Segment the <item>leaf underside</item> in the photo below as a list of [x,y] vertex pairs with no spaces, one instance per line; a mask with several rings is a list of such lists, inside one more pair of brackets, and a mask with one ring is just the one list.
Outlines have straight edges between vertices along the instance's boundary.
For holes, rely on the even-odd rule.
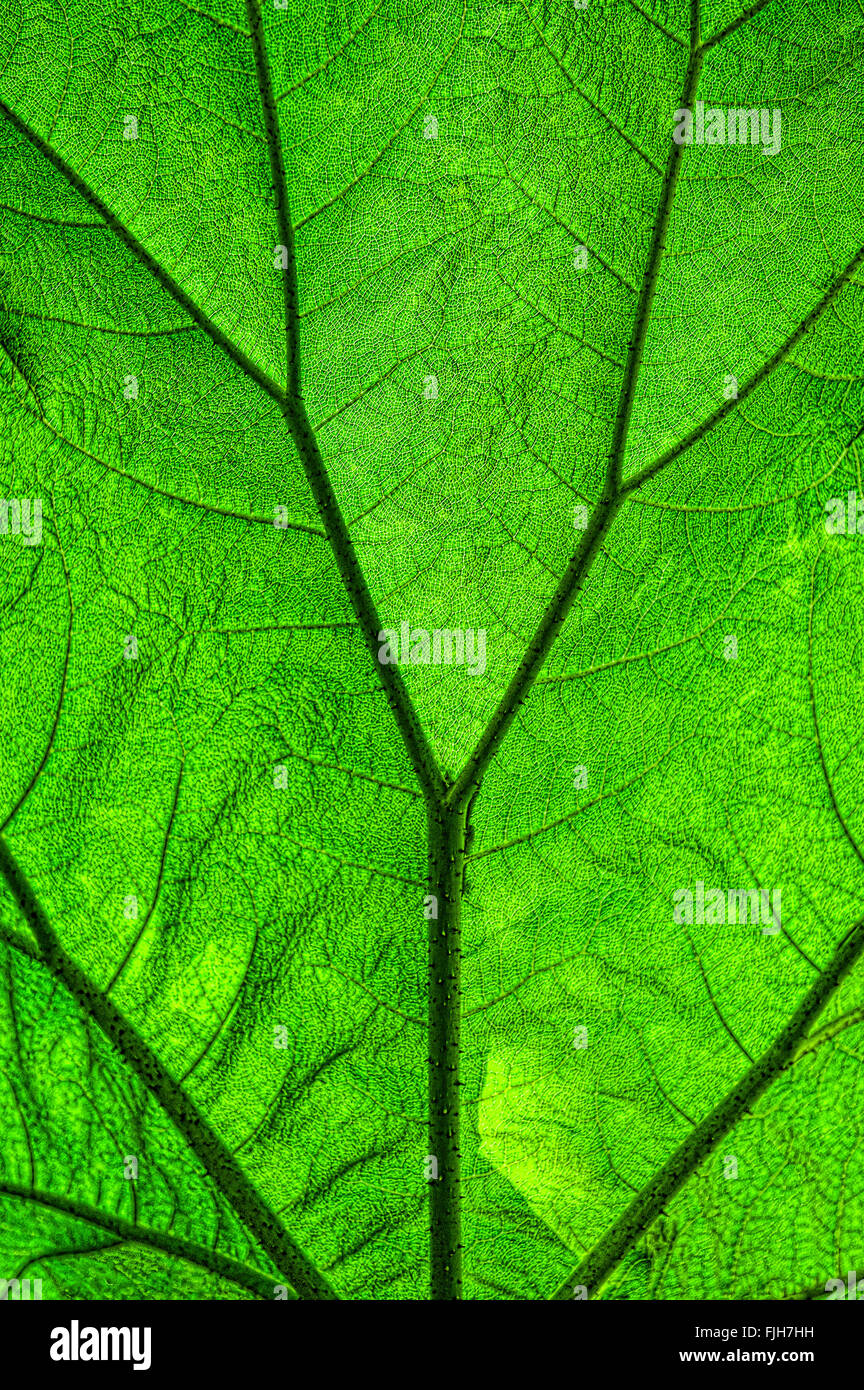
[[[864,413],[864,18],[855,0],[592,0],[296,1],[14,0],[0,27],[0,537],[0,1279],[40,1278],[45,1299],[435,1298],[776,1299],[802,1296],[860,1264],[864,1177],[853,1116],[864,1098],[864,837],[860,724]],[[675,112],[697,106],[782,116],[779,145],[674,141]],[[773,924],[680,917],[674,903],[698,885],[783,894]],[[417,631],[460,633],[465,660],[424,660]],[[835,498],[853,519],[844,534],[826,526]],[[398,639],[398,661],[381,661],[383,633]]]

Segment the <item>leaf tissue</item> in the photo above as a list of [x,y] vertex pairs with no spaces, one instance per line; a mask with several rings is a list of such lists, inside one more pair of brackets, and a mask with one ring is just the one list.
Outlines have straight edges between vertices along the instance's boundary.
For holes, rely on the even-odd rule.
[[864,1102],[864,800],[861,793],[864,546],[864,15],[850,0],[310,0],[9,0],[0,23],[0,1087],[0,1281],[38,1278],[47,1299],[777,1299],[801,1296],[861,1266],[864,1176],[855,1118]]

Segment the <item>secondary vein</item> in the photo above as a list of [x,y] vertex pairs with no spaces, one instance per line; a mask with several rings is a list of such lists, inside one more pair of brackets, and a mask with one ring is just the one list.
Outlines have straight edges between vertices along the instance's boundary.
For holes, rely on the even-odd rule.
[[334,1301],[338,1298],[326,1279],[294,1241],[189,1096],[175,1080],[132,1025],[69,956],[60,943],[27,878],[5,841],[0,837],[0,871],[42,952],[42,964],[63,984],[87,1015],[96,1023],[127,1064],[174,1123],[226,1200],[302,1298]]

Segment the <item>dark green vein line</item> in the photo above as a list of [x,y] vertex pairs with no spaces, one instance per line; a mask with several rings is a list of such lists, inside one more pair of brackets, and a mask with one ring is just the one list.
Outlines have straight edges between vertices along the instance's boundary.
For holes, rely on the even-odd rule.
[[839,806],[832,777],[827,764],[817,708],[815,683],[813,666],[814,638],[813,626],[816,601],[815,587],[817,570],[822,554],[821,549],[817,554],[811,569],[811,588],[808,615],[808,658],[807,677],[810,711],[813,724],[815,744],[821,770],[833,814],[846,840],[859,862],[864,866],[864,855]]
[[[273,1300],[278,1279],[233,1258],[194,1242],[139,1225],[64,1196],[3,1181],[0,1185],[0,1195],[32,1202],[115,1235],[124,1243],[142,1244],[193,1264],[252,1292],[262,1299]],[[74,1256],[85,1252],[73,1248],[64,1253]],[[297,1299],[297,1293],[288,1288],[288,1299]],[[33,1257],[31,1264],[52,1256]]]
[[222,636],[254,635],[266,632],[321,631],[352,631],[356,626],[355,622],[342,621],[334,622],[283,624],[266,624],[245,628],[244,627],[188,629],[186,635],[199,637],[215,635]]
[[12,369],[12,377],[8,387],[15,394],[20,403],[21,399],[18,395],[15,385],[15,377],[20,377],[24,384],[25,391],[36,403],[37,409],[41,417],[42,407],[37,392],[25,373],[12,355],[7,345],[0,340],[0,350]]
[[622,371],[625,365],[617,359],[610,356],[584,338],[555,320],[528,297],[520,292],[500,271],[496,269],[495,273],[499,281],[507,288],[517,301],[523,304],[539,317],[557,333],[573,340],[605,362]]
[[36,962],[41,963],[41,957],[37,948],[18,933],[16,929],[0,924],[0,943],[12,948]]
[[642,1034],[643,1054],[645,1062],[660,1093],[669,1106],[691,1127],[695,1126],[695,1121],[675,1102],[663,1085],[652,1063],[649,1051],[645,1043],[644,1034]]
[[197,7],[187,3],[187,0],[176,0],[181,6],[189,12],[204,18],[210,22],[215,26],[227,28],[241,37],[248,39],[249,36],[238,26],[228,20],[214,16]]
[[847,283],[864,260],[864,246],[862,246],[845,268],[834,280],[823,297],[801,322],[791,335],[749,380],[739,389],[737,398],[725,403],[679,443],[623,483],[622,492],[627,495],[655,476],[705,436],[760,386],[781,363],[815,324]]
[[649,773],[657,769],[668,756],[698,735],[692,732],[680,740],[669,744],[664,752],[652,763],[646,765],[630,779],[607,790],[604,788],[596,797],[584,802],[565,815],[544,823],[533,829],[477,852],[466,856],[466,862],[472,864],[491,855],[503,852],[523,844],[528,843],[540,836],[570,823],[579,816],[593,809],[611,797],[616,798],[646,778]]
[[649,155],[615,122],[611,118],[583,89],[578,86],[560,57],[550,45],[542,29],[535,20],[525,0],[519,0],[529,22],[560,72],[574,92],[592,108],[607,124],[656,174],[661,175],[662,171]]
[[335,420],[344,415],[368,395],[376,390],[393,375],[418,358],[425,355],[434,349],[435,341],[434,337],[430,342],[425,342],[403,357],[397,357],[387,369],[362,387],[355,396],[345,401],[328,415],[315,423],[314,430],[317,436]]
[[722,30],[702,42],[702,49],[707,50],[722,42],[739,28],[765,8],[772,0],[757,0],[757,2],[744,11],[741,15]]
[[379,0],[364,20],[349,35],[342,45],[331,54],[316,68],[308,73],[283,92],[276,100],[281,102],[312,80],[317,77],[342,56],[368,26],[378,13],[384,4],[384,0]]
[[233,997],[223,1009],[221,1017],[211,1026],[209,1038],[198,1048],[197,1055],[185,1068],[182,1075],[178,1077],[178,1083],[185,1088],[191,1076],[221,1041],[225,1027],[239,1009],[241,997],[249,990],[250,973],[258,948],[260,936],[260,923],[254,895],[247,882],[245,877],[241,872],[240,877],[249,896],[255,923],[252,939],[242,971],[238,971],[238,982]]
[[662,24],[645,11],[641,7],[635,0],[629,0],[630,5],[651,25],[678,46],[686,50],[688,46],[685,40],[676,35],[669,30]]
[[480,739],[449,792],[448,803],[455,806],[466,800],[479,786],[480,781],[517,714],[559,633],[586,578],[621,505],[621,498],[606,495],[601,499],[594,511],[579,548],[567,568],[516,671]]
[[106,996],[113,991],[144,935],[157,907],[163,882],[169,843],[176,816],[184,772],[184,764],[181,762],[175,784],[173,798],[166,827],[162,839],[162,846],[156,883],[151,903],[138,930],[133,937],[110,982],[105,989]]
[[[22,376],[29,392],[36,401],[35,413],[41,424],[60,443],[90,460],[102,468],[154,495],[193,509],[234,520],[281,530],[293,530],[327,540],[324,529],[310,524],[293,520],[280,521],[279,528],[275,527],[274,517],[241,513],[178,494],[159,487],[103,459],[61,433],[47,418],[37,397],[4,347],[4,353],[17,373]],[[17,397],[22,409],[26,408],[20,398]]]
[[856,1027],[864,1021],[864,1007],[860,1006],[850,1010],[824,1025],[818,1032],[813,1034],[802,1042],[792,1060],[793,1064],[815,1051],[849,1028]]
[[236,1213],[302,1298],[332,1301],[338,1297],[301,1248],[296,1245],[240,1166],[199,1111],[194,1102],[172,1078],[154,1052],[108,998],[71,959],[60,944],[28,880],[5,841],[0,838],[0,871],[40,946],[43,964],[71,993],[85,1013],[92,1018],[141,1082],[160,1104]]
[[701,957],[688,932],[684,929],[684,934],[690,946],[710,1003],[714,1013],[725,1032],[732,1042],[751,1064],[755,1061],[753,1056],[743,1044],[725,1017],[716,999]]
[[152,256],[125,225],[50,145],[6,104],[0,100],[0,111],[10,122],[70,184],[100,216],[106,224],[165,290],[230,358],[242,370],[281,406],[285,397],[284,389],[265,372],[216,325],[164,267]]
[[663,1210],[675,1194],[795,1056],[801,1042],[819,1013],[864,950],[864,917],[847,932],[830,961],[776,1039],[721,1102],[702,1121],[644,1187],[566,1281],[550,1296],[555,1300],[572,1299],[574,1286],[584,1286],[590,1296],[597,1291],[640,1235]]
[[[382,160],[426,104],[445,71],[462,38],[467,10],[467,0],[463,0],[459,28],[454,41],[434,75],[433,80],[423,93],[421,99],[396,128],[391,138],[376,153],[369,164],[335,195],[306,215],[295,225],[297,230],[305,226],[346,198],[349,193],[362,182]],[[246,0],[247,6],[254,0]]]
[[40,322],[57,324],[84,330],[88,332],[120,336],[155,338],[200,330],[196,323],[187,323],[162,329],[145,329],[121,328],[114,325],[105,326],[96,324],[90,324],[62,317],[39,313],[34,311],[8,310],[10,318],[21,319],[34,319]]
[[119,1249],[125,1243],[117,1239],[101,1241],[90,1245],[52,1248],[26,1259],[23,1264],[18,1265],[15,1271],[14,1278],[20,1280],[24,1279],[29,1271],[35,1266],[47,1267],[49,1261],[71,1257],[81,1258]]
[[64,229],[85,229],[103,232],[107,230],[103,222],[95,221],[78,222],[48,217],[0,202],[0,211],[5,211],[29,220]]
[[[63,666],[52,723],[42,756],[32,776],[8,814],[0,825],[0,835],[3,835],[30,795],[43,772],[54,746],[62,709],[66,693],[71,655],[72,633],[74,618],[74,604],[71,586],[71,581],[55,515],[52,515],[64,576],[68,599],[69,611]],[[52,514],[54,509],[52,493]]]
[[259,92],[267,142],[279,241],[285,250],[285,265],[282,272],[287,365],[287,394],[298,400],[302,395],[300,358],[298,337],[299,293],[293,230],[288,209],[287,184],[278,121],[277,107],[264,38],[260,5],[254,0],[244,0],[254,52]]
[[281,393],[280,405],[298,451],[344,585],[419,782],[427,798],[440,803],[445,791],[443,778],[411,700],[398,665],[379,663],[378,654],[382,624],[355,552],[300,393],[298,303],[293,235],[291,231],[278,114],[264,42],[259,0],[245,0],[251,29],[274,182],[279,233],[287,249],[290,272],[286,278],[285,304],[289,383],[294,381],[294,393]]
[[[654,224],[627,362],[607,468],[607,489],[617,491],[620,487],[623,461],[647,333],[665,247],[667,234],[685,146],[674,142],[670,134],[670,149],[658,211]],[[691,108],[698,83],[702,60],[698,50],[691,55],[679,108]],[[694,5],[694,15],[699,15]]]
[[357,779],[366,781],[382,788],[399,792],[416,799],[420,799],[420,793],[414,788],[380,778],[368,773],[357,770],[338,763],[305,755],[283,747],[276,761],[283,757],[299,760],[311,766],[338,772]]
[[[537,628],[526,653],[480,739],[450,791],[448,801],[456,805],[477,786],[531,688],[587,576],[625,497],[620,485],[622,466],[647,332],[677,186],[684,146],[675,144],[670,133],[670,151],[637,306],[633,332],[629,346],[607,466],[604,491],[595,508],[582,540]],[[679,107],[691,106],[700,76],[701,58],[698,49],[690,57]]]
[[430,806],[428,812],[428,890],[437,911],[428,924],[428,1115],[429,1155],[437,1162],[437,1172],[429,1183],[430,1255],[430,1296],[434,1302],[462,1299],[461,1153],[460,1136],[461,1108],[460,1092],[461,1036],[461,918],[466,844],[470,801],[452,806]]
[[[604,487],[579,546],[559,584],[514,675],[475,748],[447,794],[446,805],[438,812],[430,807],[430,891],[439,902],[440,923],[430,922],[430,1153],[446,1155],[448,1165],[439,1182],[429,1185],[432,1204],[432,1298],[461,1298],[460,1151],[459,1143],[460,981],[460,925],[467,819],[483,776],[536,679],[586,579],[623,502],[621,475],[640,366],[684,149],[670,139],[670,149],[639,296],[612,437]],[[702,59],[697,46],[691,53],[679,106],[690,106],[697,88]],[[691,0],[691,39],[698,45],[699,0]],[[548,48],[545,38],[522,0],[527,16]],[[572,81],[557,58],[559,68]]]
[[[770,1301],[814,1301],[827,1299],[827,1292],[825,1284],[808,1287],[798,1292],[783,1294]],[[760,1293],[747,1300],[742,1299],[737,1301],[764,1301],[766,1296]],[[839,1275],[841,1283],[846,1283],[846,1274]]]
[[424,881],[405,876],[377,865],[348,859],[330,850],[310,845],[278,831],[282,840],[317,858],[331,859],[336,860],[340,869],[353,870],[367,873],[374,877],[385,877],[412,887],[422,887]]
[[[382,626],[361,570],[302,402],[289,400],[283,387],[265,372],[218,327],[52,147],[2,101],[0,110],[17,130],[61,173],[168,293],[210,337],[282,410],[298,452],[347,592],[418,779],[426,795],[440,799],[444,792],[444,782],[411,702],[401,672],[395,664],[383,666],[377,661],[378,639]],[[278,140],[278,122],[271,88],[269,98],[272,138]]]
[[553,223],[567,234],[576,245],[585,244],[590,255],[601,265],[604,270],[633,295],[637,294],[636,288],[608,262],[601,256],[594,246],[586,244],[584,238],[579,234],[551,208],[534,196],[512,173],[506,160],[499,150],[493,148],[492,152],[502,165],[510,182],[520,191],[527,202],[547,216]]

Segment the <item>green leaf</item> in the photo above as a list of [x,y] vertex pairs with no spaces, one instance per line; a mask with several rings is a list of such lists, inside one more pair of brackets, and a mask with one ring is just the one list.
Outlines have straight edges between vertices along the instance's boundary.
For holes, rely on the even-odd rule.
[[[860,1083],[864,896],[858,720],[864,352],[860,6],[836,0],[816,14],[799,0],[588,0],[586,6],[510,0],[264,6],[260,0],[71,0],[59,14],[24,0],[0,33],[0,469],[0,729],[0,1055],[5,1139],[0,1167],[0,1279],[38,1277],[51,1298],[773,1298],[801,1296],[860,1263],[859,1159],[832,1117],[855,1106]],[[682,109],[724,124],[725,143],[675,141]],[[701,883],[719,914],[680,910]]]

